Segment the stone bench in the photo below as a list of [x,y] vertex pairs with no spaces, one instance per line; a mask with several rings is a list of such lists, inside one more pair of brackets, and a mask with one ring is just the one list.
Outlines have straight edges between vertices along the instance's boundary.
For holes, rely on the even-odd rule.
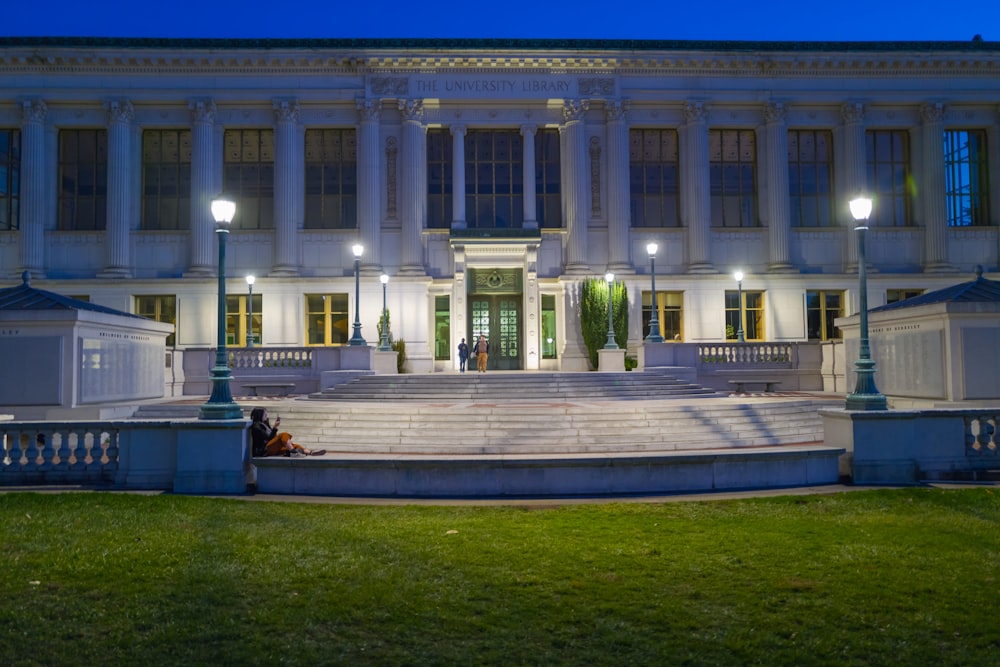
[[287,396],[295,387],[295,383],[254,383],[242,385],[245,391],[247,396]]
[[748,385],[760,385],[764,386],[764,392],[769,393],[774,392],[776,387],[781,384],[781,381],[762,379],[739,379],[735,380],[729,380],[728,384],[735,387],[735,393],[741,394],[746,393],[745,386]]

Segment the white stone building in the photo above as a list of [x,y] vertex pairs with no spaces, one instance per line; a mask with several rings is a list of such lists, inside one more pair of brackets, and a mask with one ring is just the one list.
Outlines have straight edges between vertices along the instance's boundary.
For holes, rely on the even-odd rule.
[[[229,345],[246,345],[249,325],[258,346],[343,345],[350,336],[356,307],[353,244],[363,243],[359,312],[364,337],[374,346],[383,302],[379,274],[391,276],[386,291],[394,338],[406,340],[410,371],[453,370],[459,340],[486,331],[499,369],[586,369],[578,322],[579,281],[611,271],[626,283],[631,301],[629,346],[633,353],[647,333],[651,310],[649,242],[655,241],[659,319],[665,339],[692,342],[733,340],[741,323],[748,341],[819,341],[839,338],[834,319],[857,311],[857,253],[847,201],[862,191],[876,199],[868,236],[869,304],[873,307],[968,279],[977,265],[996,273],[1000,258],[1000,44],[975,40],[965,43],[788,43],[496,40],[217,40],[0,38],[0,277],[13,286],[26,269],[43,288],[177,325],[170,345],[182,350],[216,345],[217,248],[209,201],[223,190],[239,205],[227,244]],[[251,299],[243,277],[256,275]],[[732,272],[746,273],[739,290]]]

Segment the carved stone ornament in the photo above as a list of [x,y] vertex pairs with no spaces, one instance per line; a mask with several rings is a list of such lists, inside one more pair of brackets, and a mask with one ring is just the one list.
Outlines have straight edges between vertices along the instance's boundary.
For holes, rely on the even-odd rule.
[[616,122],[625,120],[628,103],[623,101],[613,100],[607,102],[605,106],[606,120],[609,122]]
[[570,122],[583,120],[585,114],[589,107],[589,101],[585,100],[564,100],[563,114],[565,122]]
[[366,99],[358,99],[356,105],[362,122],[377,122],[380,116],[381,104],[378,100]]
[[579,94],[586,96],[612,96],[615,92],[615,82],[613,79],[601,78],[582,78],[578,80]]
[[39,97],[22,101],[22,118],[25,123],[43,123],[47,113],[47,105]]
[[134,110],[133,106],[129,100],[124,99],[122,100],[110,100],[105,103],[105,108],[109,125],[118,123],[127,124],[131,123],[134,118]]
[[188,106],[191,113],[192,122],[196,124],[214,124],[217,110],[214,101],[206,99],[200,100],[191,100]]
[[398,101],[398,106],[404,121],[409,121],[422,122],[424,114],[423,99],[406,99]]
[[707,109],[702,102],[689,102],[684,104],[684,112],[685,118],[688,123],[693,123],[707,121]]
[[293,123],[298,121],[300,109],[297,99],[277,99],[273,101],[273,107],[277,123]]
[[865,108],[863,104],[858,102],[850,102],[842,105],[841,108],[841,117],[845,124],[857,123],[861,123],[864,121],[865,113]]
[[921,116],[925,124],[938,123],[942,121],[945,113],[945,105],[942,103],[928,103],[921,105],[920,110]]
[[370,86],[372,94],[377,95],[390,96],[394,97],[407,95],[409,91],[408,78],[404,77],[373,77],[370,81]]
[[763,116],[767,124],[779,123],[784,123],[786,116],[786,109],[783,103],[779,102],[772,102],[766,104],[764,107]]

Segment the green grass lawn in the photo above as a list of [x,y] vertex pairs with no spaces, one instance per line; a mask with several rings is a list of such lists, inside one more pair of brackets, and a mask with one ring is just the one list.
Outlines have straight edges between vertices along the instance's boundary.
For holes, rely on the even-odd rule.
[[902,489],[760,499],[578,505],[548,508],[508,507],[356,506],[102,493],[0,494],[0,665],[749,665],[999,665],[1000,657],[1000,488],[954,490]]

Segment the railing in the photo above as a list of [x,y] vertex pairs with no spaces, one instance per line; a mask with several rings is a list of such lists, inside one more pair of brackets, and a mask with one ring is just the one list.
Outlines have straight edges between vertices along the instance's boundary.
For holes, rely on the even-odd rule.
[[974,457],[998,456],[998,440],[997,427],[1000,422],[1000,414],[987,412],[975,412],[964,416],[965,432],[966,456]]
[[279,369],[286,370],[311,368],[313,364],[313,350],[309,348],[251,348],[247,349],[228,349],[230,366],[234,371],[241,370],[247,370],[254,371],[268,369]]
[[77,483],[113,483],[119,464],[119,448],[120,428],[108,422],[65,423],[43,422],[0,422],[0,443],[3,447],[0,462],[0,483]]
[[796,345],[789,343],[710,343],[698,345],[698,366],[734,366],[749,367],[794,368]]

